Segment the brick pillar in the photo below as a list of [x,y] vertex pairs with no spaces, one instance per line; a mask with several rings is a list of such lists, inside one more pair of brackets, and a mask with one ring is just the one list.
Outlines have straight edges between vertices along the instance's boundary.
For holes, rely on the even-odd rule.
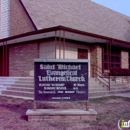
[[128,69],[129,67],[129,53],[126,51],[121,51],[121,68]]
[[[93,64],[98,66],[101,71],[102,71],[102,47],[98,45],[93,45],[95,46],[91,46],[90,49],[90,64]],[[91,74],[90,74],[92,77],[92,73],[93,69],[92,71],[92,65],[91,67]]]

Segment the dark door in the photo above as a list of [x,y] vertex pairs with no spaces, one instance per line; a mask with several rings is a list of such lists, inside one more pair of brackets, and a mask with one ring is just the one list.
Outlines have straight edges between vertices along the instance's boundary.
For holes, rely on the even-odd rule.
[[[3,47],[3,46],[0,46],[0,76],[8,76],[9,74],[8,73],[9,73],[9,64],[8,64],[8,60],[10,59],[8,58],[8,48],[7,47],[5,48],[5,46]],[[3,52],[5,52],[3,53]],[[4,50],[4,51],[3,51]]]
[[88,50],[86,49],[78,49],[78,59],[88,59]]

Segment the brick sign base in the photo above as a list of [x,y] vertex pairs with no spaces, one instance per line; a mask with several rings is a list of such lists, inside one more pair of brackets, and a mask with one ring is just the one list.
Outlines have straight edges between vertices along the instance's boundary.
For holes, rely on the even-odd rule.
[[96,119],[97,112],[95,110],[91,109],[88,110],[88,111],[76,109],[40,109],[34,110],[29,109],[26,113],[26,114],[28,117],[28,121],[61,121],[68,122],[72,121],[76,122],[75,121],[79,122],[88,121],[95,121]]

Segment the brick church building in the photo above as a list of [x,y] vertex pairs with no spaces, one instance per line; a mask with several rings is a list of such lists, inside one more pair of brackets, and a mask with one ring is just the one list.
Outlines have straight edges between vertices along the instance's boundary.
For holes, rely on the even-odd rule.
[[62,59],[89,59],[89,76],[92,76],[92,65],[97,65],[103,73],[107,70],[115,67],[129,69],[130,67],[130,17],[124,15],[89,0],[0,0],[1,5],[0,12],[1,10],[0,23],[0,76],[19,76],[26,77],[34,75],[34,59],[37,58]]

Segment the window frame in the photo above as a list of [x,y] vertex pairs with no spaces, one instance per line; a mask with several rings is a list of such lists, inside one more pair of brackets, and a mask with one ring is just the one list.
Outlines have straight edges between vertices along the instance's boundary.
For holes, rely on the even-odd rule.
[[[106,45],[103,49],[104,53],[103,51],[103,70],[108,70],[112,68],[121,68],[121,49],[117,47],[113,46],[111,46],[111,55],[110,53],[110,49],[108,53],[107,51],[107,49]],[[108,64],[109,66],[109,61],[110,63],[110,68],[109,68]],[[110,62],[109,60],[110,57]],[[106,58],[108,59],[105,59]]]

